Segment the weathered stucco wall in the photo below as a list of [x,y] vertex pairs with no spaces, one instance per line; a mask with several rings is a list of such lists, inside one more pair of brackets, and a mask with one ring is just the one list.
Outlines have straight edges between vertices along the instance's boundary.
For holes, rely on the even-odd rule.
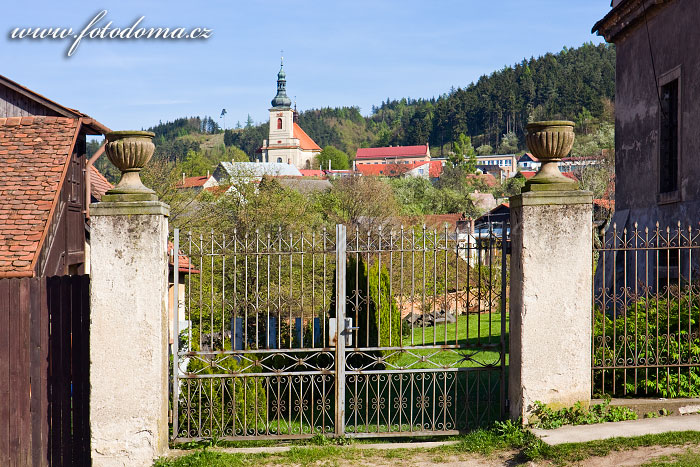
[[541,192],[524,194],[511,198],[511,238],[512,244],[511,267],[509,389],[510,411],[512,418],[522,417],[526,423],[535,401],[540,401],[558,408],[572,405],[579,401],[587,403],[591,395],[591,299],[592,197],[589,192]]
[[167,325],[167,206],[157,202],[136,203],[97,203],[91,209],[91,276],[90,379],[91,383],[90,410],[91,447],[94,466],[151,466],[153,459],[166,451],[168,436],[167,413],[168,388]]
[[[648,33],[644,21],[615,40],[617,53],[616,90],[616,209],[620,211],[629,209],[628,227],[634,222],[651,226],[658,220],[662,227],[675,225],[679,219],[684,224],[697,223],[700,210],[700,160],[697,156],[700,151],[700,133],[696,128],[700,118],[700,51],[696,44],[700,43],[700,9],[695,1],[675,0],[648,18]],[[679,149],[680,202],[658,204],[659,182],[658,142],[659,130],[659,102],[655,81],[680,65],[680,93],[681,129]]]

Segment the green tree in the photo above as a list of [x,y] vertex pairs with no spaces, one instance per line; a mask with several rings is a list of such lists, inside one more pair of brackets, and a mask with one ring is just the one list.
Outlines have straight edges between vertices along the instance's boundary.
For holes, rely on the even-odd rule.
[[471,138],[463,133],[460,133],[459,137],[453,144],[453,152],[448,157],[449,160],[453,167],[459,167],[463,169],[465,173],[474,173],[476,169],[476,165],[477,161],[476,156],[476,152],[473,147],[471,142]]
[[332,170],[344,170],[349,169],[349,158],[347,154],[331,145],[327,145],[323,149],[316,157],[314,163],[315,168],[327,169],[330,161]]
[[198,151],[189,150],[184,160],[180,166],[180,170],[184,173],[186,177],[201,176],[205,175],[210,170],[211,166],[206,160],[202,152]]
[[476,149],[477,154],[480,155],[489,155],[493,154],[493,147],[487,144],[483,144]]
[[518,151],[519,146],[518,139],[516,133],[511,131],[503,135],[498,149],[500,154],[512,154]]

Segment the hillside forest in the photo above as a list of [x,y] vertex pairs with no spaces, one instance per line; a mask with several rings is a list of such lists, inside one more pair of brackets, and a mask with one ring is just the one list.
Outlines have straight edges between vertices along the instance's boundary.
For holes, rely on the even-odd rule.
[[[474,191],[488,191],[501,198],[517,193],[524,182],[522,177],[507,180],[495,186],[487,186],[477,178],[466,177],[473,169],[473,154],[508,154],[525,152],[525,127],[529,121],[559,119],[575,120],[576,140],[572,156],[600,156],[604,163],[577,175],[583,187],[600,197],[608,191],[614,173],[614,126],[615,50],[613,45],[588,43],[576,48],[564,48],[559,52],[528,59],[481,77],[465,87],[454,88],[437,97],[388,99],[372,109],[368,116],[363,116],[357,107],[311,109],[298,113],[298,124],[324,149],[314,165],[327,166],[328,159],[336,169],[350,167],[357,148],[396,145],[430,144],[432,157],[445,157],[450,161],[440,179],[435,181],[395,178],[358,182],[358,186],[350,187],[347,182],[334,182],[332,191],[323,195],[302,195],[271,181],[251,198],[264,193],[277,198],[276,203],[293,203],[296,218],[304,225],[349,220],[343,201],[351,203],[353,190],[369,189],[368,196],[354,193],[369,204],[377,200],[370,192],[381,193],[386,202],[381,211],[393,215],[419,215],[461,212],[474,216],[480,214],[469,198]],[[268,122],[257,124],[249,117],[242,125],[239,121],[232,129],[222,129],[213,117],[182,117],[147,129],[155,133],[156,154],[143,176],[173,208],[175,224],[179,204],[185,212],[192,201],[174,187],[182,176],[201,176],[211,172],[221,160],[250,161],[268,134]],[[96,167],[113,183],[119,179],[119,173],[104,156],[96,161]],[[237,205],[242,217],[260,216],[262,212],[243,212],[257,209],[255,201]],[[271,223],[279,222],[291,212],[267,212]],[[272,199],[260,200],[259,208],[274,211]],[[97,150],[99,142],[90,141],[88,154]],[[306,219],[304,213],[312,216],[316,220]]]

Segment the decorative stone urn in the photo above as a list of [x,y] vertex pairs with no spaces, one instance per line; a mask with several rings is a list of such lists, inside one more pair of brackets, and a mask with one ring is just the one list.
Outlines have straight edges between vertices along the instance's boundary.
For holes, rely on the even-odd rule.
[[529,150],[541,162],[541,166],[537,174],[527,181],[522,191],[546,191],[569,190],[578,190],[578,183],[559,172],[558,163],[569,154],[574,142],[574,123],[570,121],[541,121],[528,124],[526,139]]
[[119,183],[107,192],[105,201],[149,200],[156,198],[155,192],[143,185],[139,173],[153,155],[155,147],[152,141],[155,133],[146,131],[115,131],[106,134],[107,142],[105,146],[105,150],[109,159],[122,173]]

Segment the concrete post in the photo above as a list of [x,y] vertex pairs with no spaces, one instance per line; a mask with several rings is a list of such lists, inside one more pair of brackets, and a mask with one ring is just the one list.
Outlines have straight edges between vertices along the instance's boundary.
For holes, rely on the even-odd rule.
[[544,191],[525,192],[510,199],[511,221],[510,338],[509,385],[510,416],[514,418],[521,417],[527,422],[535,401],[540,401],[556,408],[572,405],[578,401],[589,403],[591,395],[591,317],[592,193],[582,191]]
[[168,404],[167,262],[168,206],[158,201],[110,201],[110,198],[124,199],[124,195],[105,195],[102,202],[91,205],[91,243],[90,406],[90,429],[93,466],[150,466],[155,458],[165,453],[168,445]]

